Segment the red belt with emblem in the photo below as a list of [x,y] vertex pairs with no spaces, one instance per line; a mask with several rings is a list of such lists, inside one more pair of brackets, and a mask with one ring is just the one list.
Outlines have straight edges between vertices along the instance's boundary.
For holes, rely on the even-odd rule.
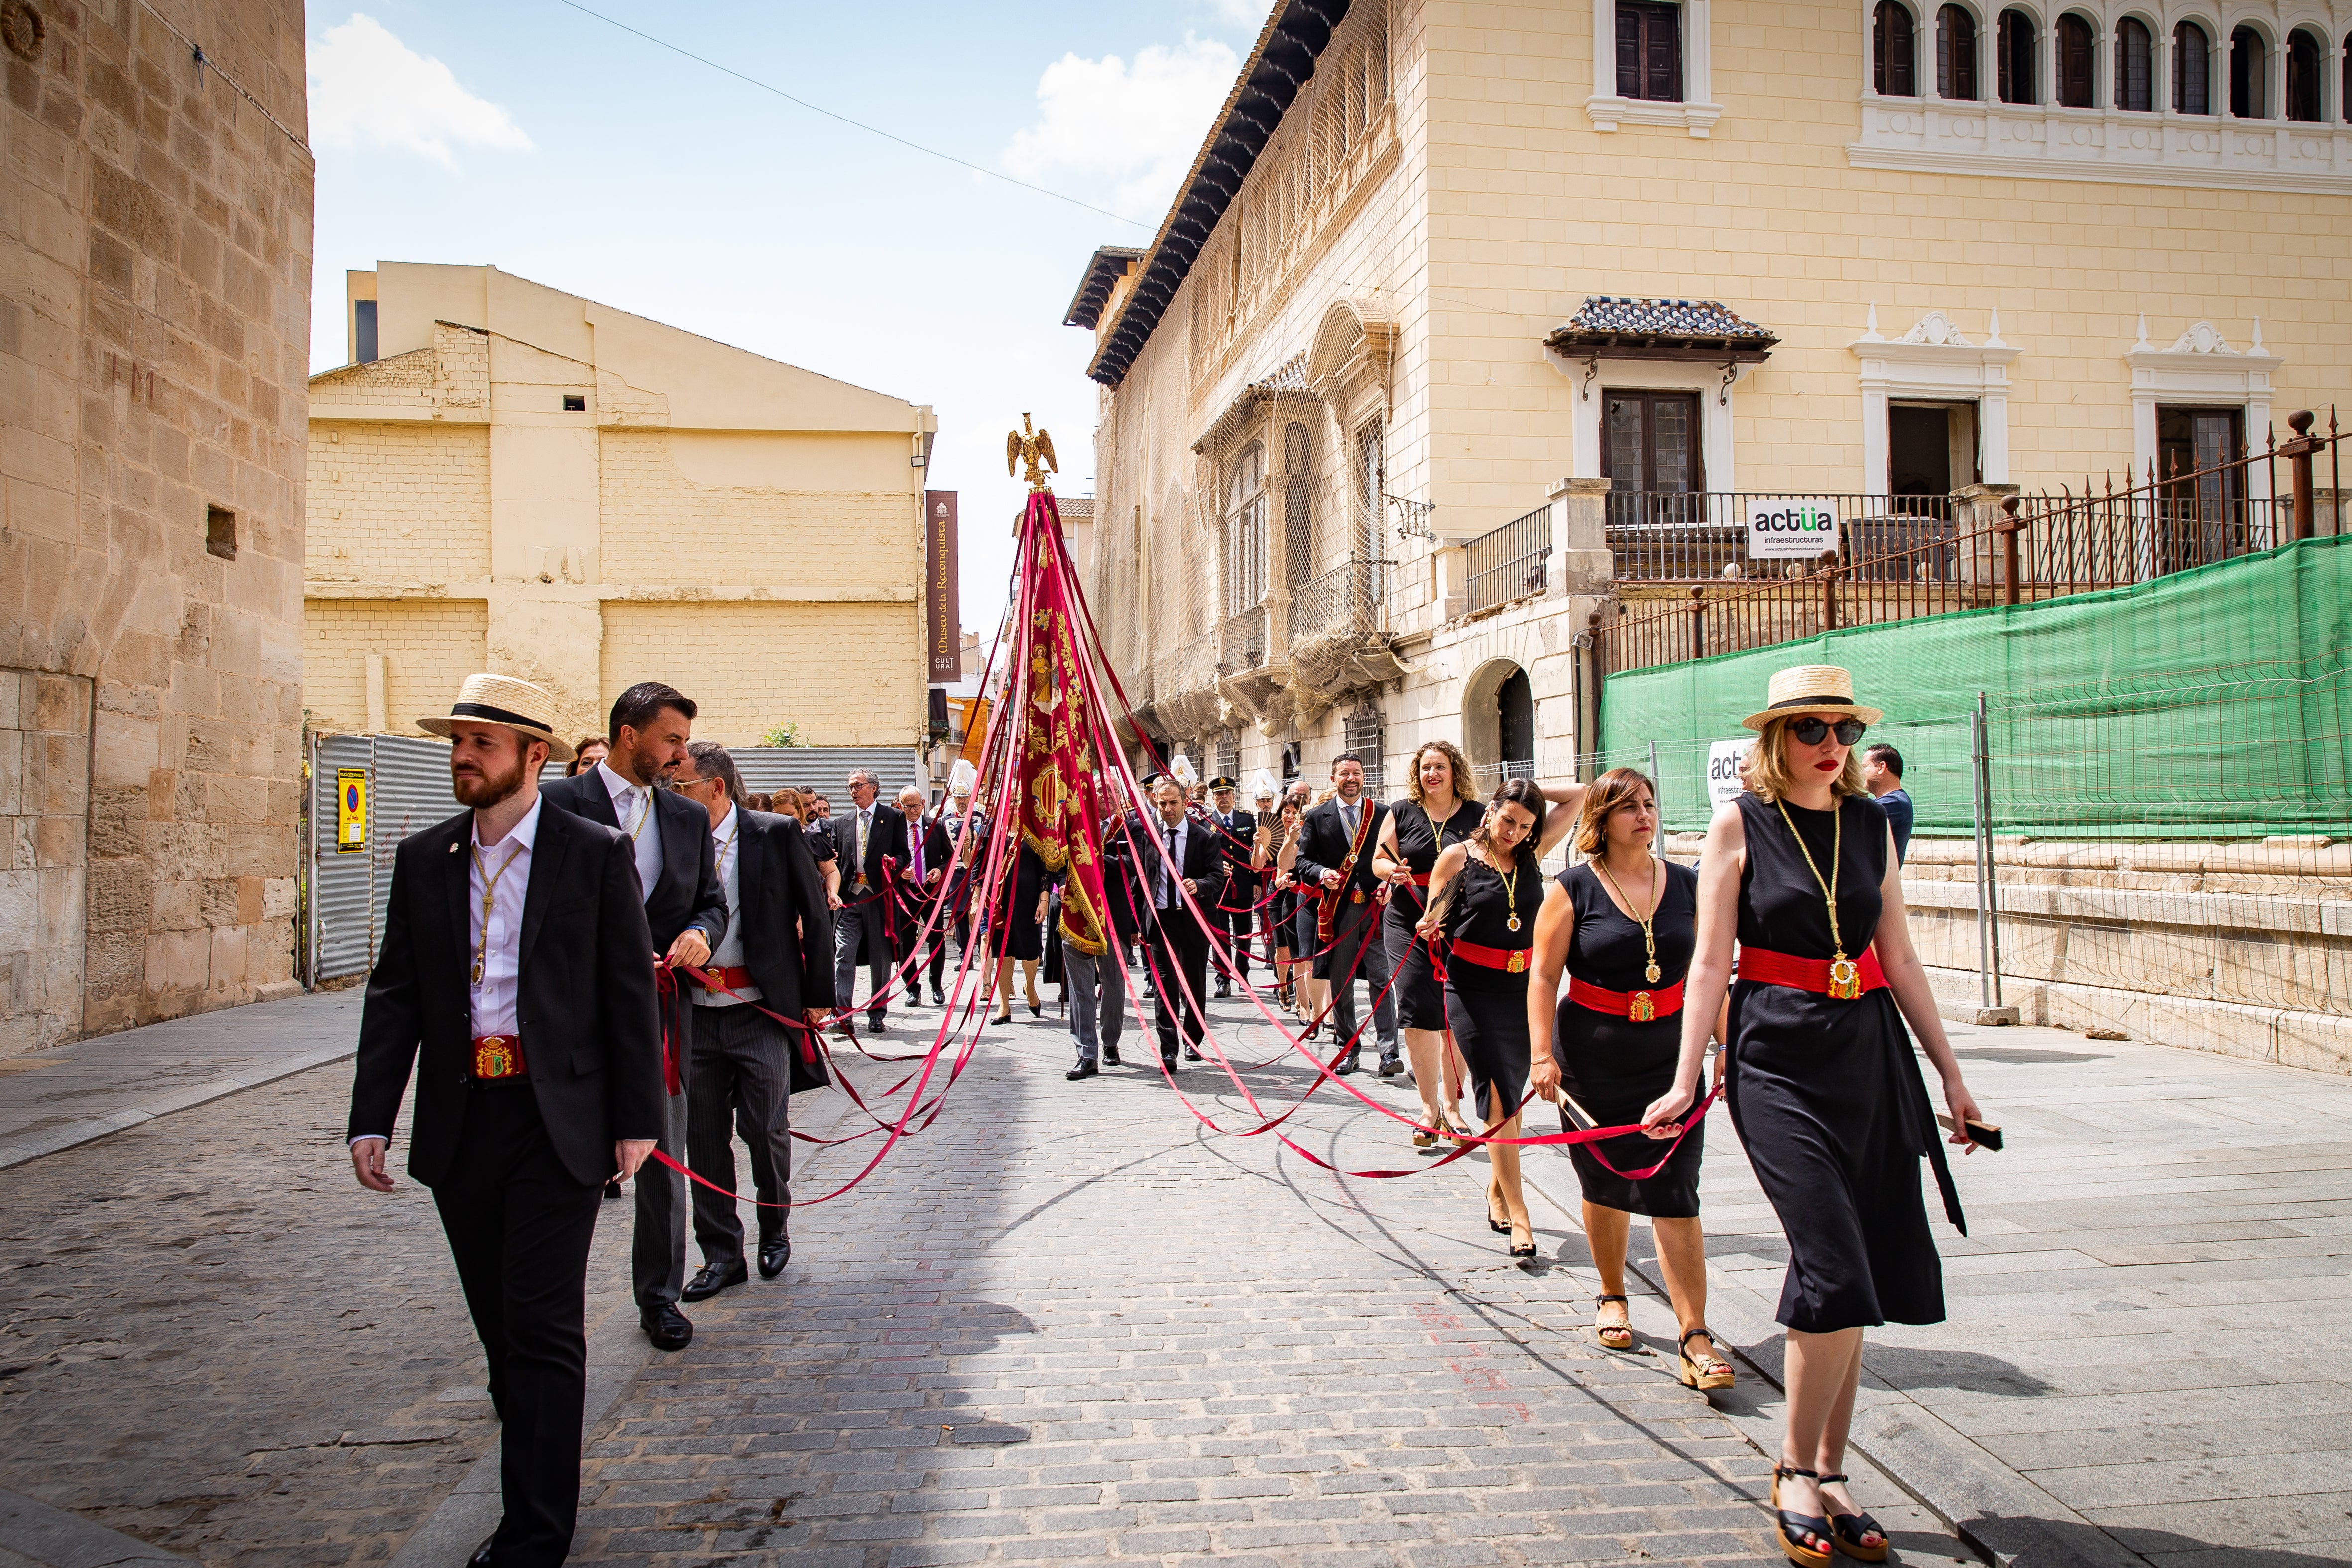
[[719,967],[715,966],[696,973],[695,976],[708,990],[738,990],[754,984],[748,967],[738,966]]
[[1683,1007],[1684,984],[1681,981],[1662,989],[1622,993],[1591,984],[1570,975],[1567,994],[1571,1002],[1588,1009],[1637,1022],[1644,1022],[1678,1013]]
[[1481,966],[1513,973],[1526,973],[1530,964],[1532,948],[1503,949],[1457,940],[1451,943],[1449,956]]
[[478,1081],[494,1081],[526,1077],[527,1068],[518,1035],[494,1035],[475,1037],[472,1042],[472,1078]]
[[1849,1000],[1869,990],[1885,988],[1887,983],[1873,945],[1852,962],[1859,982],[1853,990],[1842,990],[1832,960],[1805,958],[1743,945],[1738,952],[1738,977]]

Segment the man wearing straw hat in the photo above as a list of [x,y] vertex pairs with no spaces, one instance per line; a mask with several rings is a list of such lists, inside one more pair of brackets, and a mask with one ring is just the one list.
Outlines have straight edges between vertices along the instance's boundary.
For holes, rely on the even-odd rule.
[[384,937],[366,993],[347,1136],[354,1173],[365,1188],[388,1193],[387,1148],[414,1068],[416,1104],[408,1169],[433,1194],[488,1364],[490,1394],[501,1419],[503,1519],[470,1560],[475,1563],[558,1564],[567,1556],[576,1517],[584,1381],[584,1277],[603,1184],[611,1174],[632,1175],[653,1150],[665,1121],[651,942],[628,839],[613,829],[544,806],[537,784],[542,765],[572,755],[552,728],[553,700],[525,681],[485,674],[468,677],[447,716],[419,719],[419,727],[451,739],[452,793],[468,810],[403,841],[396,853]]

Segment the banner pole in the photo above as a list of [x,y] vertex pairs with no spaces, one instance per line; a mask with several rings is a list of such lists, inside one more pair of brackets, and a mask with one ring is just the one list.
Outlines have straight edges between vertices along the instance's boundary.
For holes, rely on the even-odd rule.
[[1985,735],[1986,716],[1984,693],[1979,692],[1969,720],[1971,748],[1971,785],[1978,934],[1979,938],[1980,1007],[1995,1006],[1990,919],[1990,845],[1986,767],[1987,759]]

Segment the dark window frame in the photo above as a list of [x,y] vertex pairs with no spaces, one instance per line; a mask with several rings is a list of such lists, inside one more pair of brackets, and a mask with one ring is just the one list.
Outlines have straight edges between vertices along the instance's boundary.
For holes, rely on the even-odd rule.
[[1682,5],[1663,0],[1615,0],[1617,97],[1630,100],[1666,102],[1686,102]]
[[1874,93],[1886,97],[1918,98],[1917,46],[1917,21],[1904,0],[1877,0],[1873,16],[1873,85]]
[[1937,19],[1937,78],[1938,97],[1954,101],[1976,101],[1979,97],[1978,61],[1978,31],[1975,16],[1961,5],[1947,3],[1938,9]]
[[2001,11],[1996,24],[1997,95],[2001,102],[2030,106],[2039,105],[2038,62],[2038,36],[2034,19],[2023,11],[2012,8]]
[[2156,53],[2153,32],[2142,18],[2128,16],[2117,21],[2116,31],[2115,67],[2110,97],[2115,108],[2125,111],[2151,112],[2157,109],[2155,74]]
[[2270,118],[2266,100],[2268,44],[2257,28],[2242,24],[2231,32],[2228,67],[2229,112],[2231,118],[2259,121]]
[[2322,43],[2307,27],[2297,26],[2289,34],[2284,61],[2283,105],[2286,121],[2309,123],[2322,122],[2324,116],[2322,79]]
[[2172,93],[2168,106],[2173,112],[2206,115],[2213,113],[2210,77],[2212,40],[2200,25],[2192,20],[2182,20],[2173,29]]
[[[1601,395],[1601,435],[1602,473],[1621,489],[1646,494],[1704,494],[1706,489],[1704,454],[1704,414],[1701,392],[1687,389],[1603,388]],[[1657,479],[1656,406],[1668,402],[1688,405],[1689,481],[1681,491],[1661,491]],[[1622,485],[1623,476],[1613,473],[1610,418],[1611,405],[1619,400],[1638,401],[1643,406],[1641,474],[1633,477],[1639,482]]]
[[2062,13],[2053,28],[2053,96],[2057,106],[2088,110],[2097,107],[2095,72],[2097,26],[2091,20],[2077,12]]

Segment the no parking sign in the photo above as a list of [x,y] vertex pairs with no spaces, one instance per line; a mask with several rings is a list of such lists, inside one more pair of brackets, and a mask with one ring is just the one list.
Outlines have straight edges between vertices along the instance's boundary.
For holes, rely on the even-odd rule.
[[367,834],[369,773],[365,768],[341,768],[337,770],[337,820],[336,848],[337,854],[362,852],[366,849]]

